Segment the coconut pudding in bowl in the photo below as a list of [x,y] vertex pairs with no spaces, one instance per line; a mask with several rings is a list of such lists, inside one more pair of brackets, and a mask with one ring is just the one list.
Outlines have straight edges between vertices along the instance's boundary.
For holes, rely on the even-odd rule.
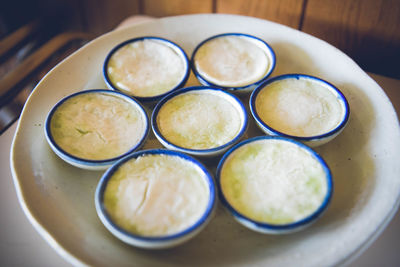
[[222,158],[217,169],[217,181],[220,191],[220,198],[222,202],[238,222],[255,231],[263,233],[279,234],[292,232],[300,230],[314,222],[326,209],[331,198],[333,189],[331,173],[328,167],[321,157],[307,146],[292,139],[281,137],[262,136],[249,139],[238,144],[229,150]]
[[73,94],[64,98],[57,103],[48,114],[45,124],[45,132],[46,138],[50,146],[59,157],[74,166],[86,169],[99,170],[108,168],[116,161],[141,147],[147,136],[149,129],[149,123],[146,113],[139,103],[134,99],[119,92],[99,89],[83,91]]
[[224,89],[234,90],[236,92],[247,92],[251,91],[271,74],[275,66],[275,54],[271,47],[264,41],[254,36],[240,33],[225,33],[208,38],[199,44],[195,49],[191,58],[191,63],[193,71],[198,80],[204,85],[218,87]]
[[267,134],[289,137],[305,143],[310,146],[316,146],[321,145],[331,140],[339,134],[344,128],[348,121],[350,110],[349,105],[344,95],[333,85],[319,78],[307,75],[299,74],[286,74],[269,79],[254,90],[250,98],[250,110],[259,127]]
[[140,151],[122,159],[105,172],[98,185],[95,194],[95,202],[96,210],[101,221],[112,234],[127,244],[139,247],[153,249],[171,247],[182,243],[193,237],[203,229],[212,216],[216,199],[215,185],[212,177],[205,167],[195,159],[185,154],[174,151],[160,149]]
[[183,87],[189,77],[190,71],[188,58],[184,50],[174,43],[168,40],[157,37],[141,37],[128,40],[118,45],[110,51],[105,60],[103,67],[103,76],[108,87],[113,90],[121,91],[136,98],[141,101],[148,101],[150,102],[159,100],[168,93],[176,89]]
[[209,87],[190,87],[181,89],[170,94],[161,100],[156,106],[152,114],[152,128],[154,133],[157,138],[166,148],[183,152],[198,156],[215,156],[221,154],[234,144],[240,140],[247,128],[247,115],[245,107],[237,97],[223,90]]

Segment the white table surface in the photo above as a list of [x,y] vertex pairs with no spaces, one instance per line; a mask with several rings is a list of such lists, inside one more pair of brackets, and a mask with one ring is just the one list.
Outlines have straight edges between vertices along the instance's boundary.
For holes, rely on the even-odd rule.
[[[71,266],[64,259],[60,257],[35,230],[26,217],[21,208],[18,201],[10,169],[10,151],[12,139],[16,129],[17,123],[14,123],[9,129],[0,136],[0,241],[0,266],[27,266],[54,267]],[[374,266],[400,266],[400,212],[398,211],[387,227],[383,232],[362,255],[351,263],[350,266],[355,267]],[[370,74],[386,92],[397,110],[397,114],[400,114],[400,80],[393,79],[377,75]]]

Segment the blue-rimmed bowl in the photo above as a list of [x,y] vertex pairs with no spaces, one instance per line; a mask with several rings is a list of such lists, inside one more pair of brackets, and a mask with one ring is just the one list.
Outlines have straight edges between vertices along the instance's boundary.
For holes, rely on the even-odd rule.
[[[95,205],[98,216],[106,228],[115,236],[122,241],[128,244],[139,247],[151,249],[155,249],[166,248],[178,245],[191,239],[203,229],[212,217],[216,203],[216,190],[214,181],[212,176],[206,168],[197,160],[183,153],[162,149],[149,150],[139,151],[124,158],[119,161],[106,171],[99,182],[96,189],[95,196]],[[208,192],[208,197],[205,208],[201,211],[201,216],[195,220],[192,224],[181,230],[170,234],[162,235],[145,235],[132,232],[123,227],[115,221],[106,206],[105,201],[106,190],[114,174],[131,161],[139,160],[147,156],[173,157],[185,163],[181,164],[191,164],[191,172],[195,171],[201,174],[204,179]],[[167,192],[173,195],[177,195],[179,191],[176,183],[175,187],[169,188],[165,187],[163,194]],[[167,202],[164,207],[160,206],[159,209],[168,210],[171,208]],[[165,219],[161,217],[152,219],[156,222]],[[177,167],[176,166],[166,166],[172,171]],[[136,169],[132,166],[129,174],[134,173]],[[120,181],[123,181],[123,175],[119,174]],[[159,170],[161,168],[158,164],[155,169]],[[188,200],[184,200],[184,205],[188,204]],[[178,175],[176,170],[173,175]],[[148,193],[149,197],[155,196]],[[193,205],[199,205],[198,201]],[[157,175],[157,172],[150,175]],[[133,200],[135,195],[131,195]]]
[[[298,140],[310,146],[315,147],[327,143],[338,135],[345,127],[348,121],[350,113],[350,108],[347,100],[342,92],[329,82],[313,76],[302,74],[285,74],[269,79],[258,86],[251,95],[249,103],[251,113],[260,129],[269,135],[286,137]],[[307,123],[303,126],[311,125],[312,120],[321,118],[321,109],[318,109],[318,112],[310,112],[309,107],[313,105],[313,102],[317,103],[321,103],[321,107],[329,105],[336,108],[327,109],[329,113],[326,115],[338,115],[334,123],[329,122],[331,125],[310,134],[296,133],[290,132],[286,129],[281,129],[267,120],[260,112],[261,108],[271,108],[279,101],[270,100],[270,106],[268,103],[258,102],[258,99],[263,99],[259,96],[270,90],[275,90],[283,82],[292,84],[288,85],[282,85],[290,95],[290,90],[294,92],[293,96],[285,97],[285,99],[291,98],[293,100],[290,105],[285,106],[283,110],[290,110],[294,111],[290,120],[288,115],[284,113],[279,113],[284,115],[277,115],[272,118],[280,118],[280,123],[285,123],[301,117],[303,121],[307,113]],[[308,86],[307,83],[311,86],[316,86],[320,93],[324,93],[328,98],[323,98],[318,96],[320,100],[317,99],[317,94],[312,91],[304,94],[308,98],[307,102],[301,103],[302,96],[296,93],[296,87]],[[329,120],[320,119],[319,124],[324,123]],[[299,127],[297,128],[293,126],[291,131],[298,131]],[[275,89],[271,89],[274,85]]]
[[[134,97],[140,101],[147,102],[152,102],[157,101],[172,91],[173,91],[184,86],[186,82],[189,77],[190,71],[190,67],[189,60],[184,50],[180,46],[173,42],[169,40],[163,38],[151,36],[146,36],[127,40],[119,44],[110,51],[106,57],[103,66],[103,76],[106,83],[109,88],[113,90],[121,91]],[[139,95],[129,90],[122,88],[112,81],[108,69],[110,61],[117,51],[120,51],[120,49],[138,42],[148,41],[147,40],[153,41],[166,47],[171,49],[181,59],[183,66],[182,74],[182,78],[176,84],[167,86],[163,89],[161,93],[148,95]],[[154,79],[159,79],[161,73],[155,73],[151,70],[146,70],[144,76]]]
[[[191,66],[194,73],[196,77],[200,83],[206,86],[216,87],[227,90],[231,90],[235,92],[244,93],[250,92],[255,89],[258,85],[267,79],[273,71],[275,67],[276,61],[275,53],[269,44],[257,37],[248,34],[240,33],[225,33],[210,37],[200,43],[194,50],[191,57]],[[266,57],[268,61],[268,65],[264,73],[257,78],[244,84],[240,84],[236,83],[225,84],[225,81],[220,81],[211,77],[212,73],[207,73],[207,71],[201,69],[196,62],[200,50],[207,44],[211,42],[220,38],[226,38],[225,37],[232,38],[241,38],[241,40],[245,40],[259,48],[264,52]],[[209,65],[216,65],[222,63],[217,60],[212,59]],[[234,64],[236,65],[228,66],[231,68],[237,68],[238,64]],[[229,50],[225,50],[224,53],[229,53]]]
[[[217,183],[219,190],[219,196],[223,204],[236,220],[247,228],[261,233],[272,234],[283,234],[298,231],[314,223],[323,213],[329,205],[333,192],[333,182],[330,170],[323,159],[309,147],[292,139],[274,136],[262,136],[248,139],[234,146],[222,157],[217,168]],[[256,215],[251,211],[260,208],[260,202],[265,214],[263,215]],[[298,210],[293,211],[293,207],[300,209],[305,207],[308,209],[300,214]],[[301,171],[297,176],[292,173]],[[278,205],[270,203],[279,203]],[[306,207],[311,204],[310,208]]]
[[[120,92],[102,89],[96,89],[94,90],[87,90],[78,92],[61,99],[51,110],[46,118],[45,127],[45,134],[47,141],[52,149],[61,159],[74,166],[85,169],[94,170],[105,170],[118,160],[140,148],[144,143],[147,137],[149,130],[149,120],[145,111],[138,101],[131,97]],[[69,103],[78,97],[83,96],[97,96],[109,96],[120,99],[129,104],[137,113],[143,124],[140,126],[136,142],[132,142],[129,147],[126,147],[125,151],[116,155],[100,159],[86,158],[81,156],[83,152],[73,152],[71,149],[60,146],[59,142],[55,137],[51,126],[55,115],[58,109],[61,107],[68,101]],[[81,126],[74,125],[70,130],[73,131],[78,131],[82,136],[90,133],[88,131],[80,129]],[[127,116],[127,114],[112,114],[111,120],[118,120],[120,116]],[[89,146],[84,149],[90,152],[97,151],[98,147]],[[63,135],[72,135],[77,133],[69,133],[64,130]],[[100,108],[93,112],[101,112]],[[98,125],[102,124],[102,121],[97,121]],[[77,123],[77,120],[72,119],[73,123]],[[87,113],[84,117],[89,118]],[[112,147],[108,147],[107,149],[112,149]],[[101,129],[103,130],[108,131],[108,129]],[[72,139],[70,142],[75,143]],[[104,118],[105,121],[108,118]]]
[[[151,120],[153,131],[156,137],[161,143],[166,148],[198,156],[210,157],[219,155],[223,153],[230,147],[240,140],[246,131],[248,123],[247,112],[242,102],[236,96],[218,88],[199,86],[194,86],[192,87],[183,88],[168,95],[157,104],[153,111]],[[236,133],[226,140],[217,145],[214,144],[209,147],[201,147],[187,144],[183,145],[176,140],[172,140],[160,127],[160,120],[165,119],[165,116],[160,119],[160,113],[166,105],[177,99],[177,97],[181,97],[189,94],[197,94],[210,97],[215,100],[228,101],[223,103],[228,105],[233,111],[236,110],[237,116],[226,122],[228,123],[236,120],[238,127]],[[195,127],[206,128],[206,121],[208,116],[214,117],[221,116],[222,112],[210,111],[205,106],[204,110],[200,110],[196,113],[195,111],[188,117],[179,121],[180,126],[187,125],[187,130],[192,131]],[[180,116],[179,112],[192,112],[192,107],[189,101],[185,101],[179,109],[171,112],[170,116]],[[211,124],[208,129],[212,132],[220,125],[215,124]],[[182,131],[176,130],[174,134],[179,135],[184,134]],[[212,106],[208,101],[205,105]],[[205,136],[210,137],[209,132]],[[191,125],[193,121],[195,125]]]

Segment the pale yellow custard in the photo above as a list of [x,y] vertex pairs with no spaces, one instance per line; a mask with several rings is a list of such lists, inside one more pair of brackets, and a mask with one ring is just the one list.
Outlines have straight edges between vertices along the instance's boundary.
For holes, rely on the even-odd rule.
[[209,149],[221,146],[229,142],[237,136],[243,124],[243,119],[238,110],[232,103],[223,97],[208,91],[197,91],[191,92],[178,95],[167,101],[161,108],[157,116],[157,124],[162,135],[170,142],[178,146],[190,149]]
[[183,56],[177,53],[177,51],[160,41],[156,40],[144,39],[146,40],[129,43],[120,48],[111,56],[107,66],[108,75],[111,81],[117,88],[126,93],[134,96],[143,97],[149,97],[163,94],[177,86],[183,79],[186,72],[186,68]]
[[293,78],[274,81],[259,92],[255,102],[256,111],[262,121],[272,128],[282,133],[294,136],[303,137],[314,136],[326,133],[336,128],[343,119],[345,110],[343,106],[339,101],[337,97],[328,87],[310,79],[297,79]]
[[131,159],[120,166],[108,182],[104,194],[104,205],[113,222],[125,230],[138,235],[147,236],[162,236],[174,234],[184,230],[195,224],[206,211],[210,194],[205,175],[197,165],[176,156],[162,155],[146,155]]
[[256,82],[263,78],[271,68],[271,62],[265,50],[257,41],[247,37],[241,36],[223,36],[208,41],[201,46],[195,54],[194,63],[198,72],[207,80],[219,86],[236,87],[245,86]]
[[286,224],[301,220],[315,212],[321,205],[327,193],[327,186],[326,175],[322,166],[310,153],[293,143],[280,140],[265,139],[249,143],[240,147],[229,156],[223,166],[220,176],[222,191],[229,204],[246,217],[259,222],[274,224]]
[[52,116],[50,126],[52,135],[56,144],[64,150],[74,156],[85,159],[94,160],[101,160],[114,158],[127,152],[139,143],[145,132],[146,128],[145,120],[142,113],[131,103],[119,97],[108,94],[100,93],[86,93],[74,96],[68,99],[58,107]]

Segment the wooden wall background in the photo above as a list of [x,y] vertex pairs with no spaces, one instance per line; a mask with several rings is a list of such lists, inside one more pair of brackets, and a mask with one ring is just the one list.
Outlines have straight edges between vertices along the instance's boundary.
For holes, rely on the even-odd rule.
[[342,50],[355,60],[365,70],[393,77],[400,78],[400,0],[73,0],[63,0],[74,10],[71,14],[75,26],[82,30],[96,34],[101,34],[112,29],[126,17],[136,14],[143,14],[158,17],[198,13],[226,13],[253,16],[277,22],[308,33],[326,41]]

